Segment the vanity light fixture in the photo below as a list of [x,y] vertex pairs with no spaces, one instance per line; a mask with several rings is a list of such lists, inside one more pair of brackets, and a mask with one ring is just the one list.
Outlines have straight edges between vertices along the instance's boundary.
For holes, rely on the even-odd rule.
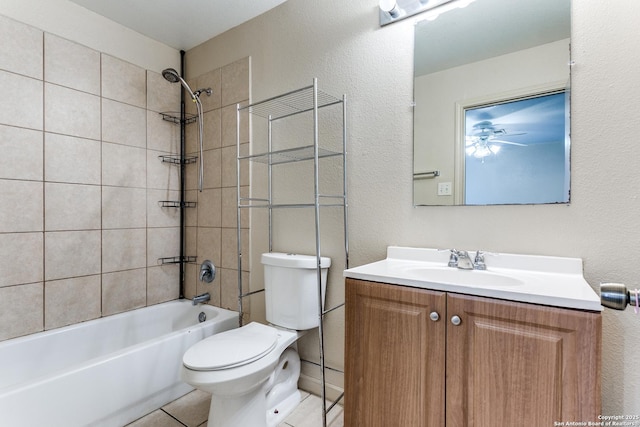
[[398,6],[396,0],[380,0],[379,5],[381,12],[387,14],[394,19],[398,19],[400,16],[401,10]]
[[379,0],[380,27],[421,13],[425,13],[425,19],[430,20],[434,20],[441,14],[457,8],[463,8],[467,6],[475,0]]

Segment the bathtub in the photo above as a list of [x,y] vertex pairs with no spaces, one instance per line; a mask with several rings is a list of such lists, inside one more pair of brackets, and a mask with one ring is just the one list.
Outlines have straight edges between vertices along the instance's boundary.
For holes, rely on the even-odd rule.
[[[184,352],[194,343],[213,334],[238,327],[238,313],[206,305],[192,306],[190,301],[181,300],[164,303],[57,329],[0,342],[0,425],[15,427],[45,426],[49,427],[102,426],[121,427],[194,389],[179,380],[179,372]],[[199,323],[198,317],[201,312],[206,313],[206,321]]]

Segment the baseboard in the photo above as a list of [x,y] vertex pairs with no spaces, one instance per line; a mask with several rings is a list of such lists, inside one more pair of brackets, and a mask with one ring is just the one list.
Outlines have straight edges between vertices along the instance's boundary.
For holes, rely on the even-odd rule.
[[[298,383],[299,389],[303,390],[321,397],[322,391],[321,381],[317,378],[301,373]],[[344,390],[340,387],[327,382],[325,387],[326,393],[325,397],[328,401],[332,402],[339,398],[343,394]],[[342,405],[342,400],[338,404]]]

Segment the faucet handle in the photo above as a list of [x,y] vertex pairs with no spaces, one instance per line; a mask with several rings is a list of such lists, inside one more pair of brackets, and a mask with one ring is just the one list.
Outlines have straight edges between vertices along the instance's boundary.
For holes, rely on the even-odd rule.
[[484,257],[485,253],[480,251],[481,250],[477,250],[476,253],[474,260],[474,269],[477,270],[486,270],[486,266]]
[[209,260],[205,260],[201,265],[200,270],[200,275],[199,280],[207,283],[211,283],[215,279],[216,273],[216,268],[213,263]]
[[455,249],[450,249],[450,255],[448,263],[448,267],[452,267],[454,268],[458,267],[458,251]]
[[[459,267],[459,262],[461,258],[465,263],[464,269],[467,269],[466,265],[468,264],[471,265],[470,257],[468,252],[464,250],[458,250],[454,248],[452,249],[438,249],[438,251],[449,251],[450,255],[448,263],[448,267],[457,268]],[[478,255],[477,254],[479,251],[476,254],[476,260]]]

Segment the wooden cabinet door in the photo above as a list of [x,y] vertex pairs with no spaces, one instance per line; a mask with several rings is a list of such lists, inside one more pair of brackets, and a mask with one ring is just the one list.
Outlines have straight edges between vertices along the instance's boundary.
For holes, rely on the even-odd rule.
[[[446,427],[488,427],[517,425],[552,426],[555,421],[595,421],[601,409],[600,380],[601,348],[601,318],[600,314],[459,295],[447,294],[447,368]],[[455,327],[451,322],[451,316],[459,316],[461,323]]]
[[[345,426],[356,427],[424,426],[439,427],[444,426],[445,368],[444,360],[446,293],[433,291],[347,279],[346,283],[345,364]],[[437,312],[441,318],[437,322],[430,319],[431,312]]]

